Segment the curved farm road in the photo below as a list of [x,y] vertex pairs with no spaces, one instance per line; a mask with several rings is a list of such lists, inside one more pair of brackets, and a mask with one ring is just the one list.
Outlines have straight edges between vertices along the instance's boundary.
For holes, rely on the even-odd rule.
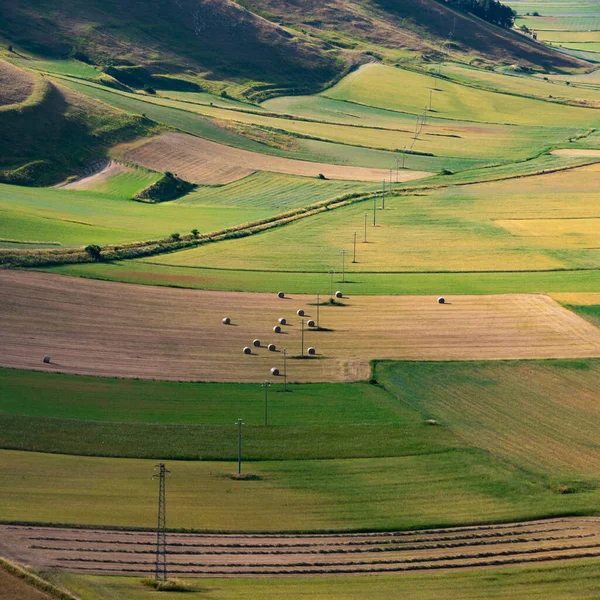
[[[317,177],[322,173],[327,179],[381,182],[389,175],[389,169],[381,169],[327,164],[267,155],[231,147],[187,134],[170,132],[151,139],[145,143],[119,147],[115,151],[126,160],[159,171],[171,171],[191,182],[202,184],[225,184],[242,178],[256,171],[265,171],[310,177]],[[399,174],[399,181],[407,181],[434,175],[428,172],[403,170]]]
[[[169,573],[176,576],[197,577],[227,577],[377,574],[439,569],[460,569],[490,566],[514,565],[600,556],[600,519],[590,518],[565,518],[509,524],[394,532],[285,535],[277,534],[168,534]],[[140,575],[151,573],[154,567],[156,534],[151,532],[119,531],[0,525],[0,554],[36,569],[60,569],[69,571],[117,575]]]
[[[236,381],[264,381],[272,367],[283,367],[282,348],[288,348],[288,381],[352,381],[368,379],[370,359],[461,360],[600,357],[600,329],[566,309],[546,295],[523,294],[519,295],[457,296],[440,306],[432,296],[358,296],[342,299],[343,306],[321,305],[319,315],[322,332],[305,326],[304,349],[313,346],[318,354],[310,360],[296,360],[301,354],[301,323],[296,310],[305,310],[305,320],[318,318],[313,296],[296,296],[279,299],[276,294],[244,293],[177,289],[90,280],[37,272],[0,270],[0,366],[96,375],[181,380]],[[288,320],[280,333],[272,331],[281,316]],[[252,347],[252,355],[242,354],[244,346]],[[230,317],[233,325],[222,325],[222,318]],[[51,364],[41,362],[45,354],[51,355]],[[267,344],[276,344],[276,352],[268,351]],[[261,340],[259,348],[251,345],[255,339]]]

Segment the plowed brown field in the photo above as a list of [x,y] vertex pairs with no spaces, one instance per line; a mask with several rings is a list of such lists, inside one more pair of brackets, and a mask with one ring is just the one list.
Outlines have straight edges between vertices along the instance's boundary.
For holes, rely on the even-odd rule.
[[[314,297],[302,296],[280,299],[274,294],[241,293],[175,289],[88,280],[36,272],[0,271],[0,366],[111,376],[188,380],[229,381],[263,381],[273,367],[283,368],[282,348],[288,347],[288,380],[293,381],[347,381],[368,379],[370,359],[456,360],[591,357],[600,356],[600,330],[544,295],[455,296],[442,306],[432,296],[359,296],[343,299],[343,306],[320,306],[320,331],[305,329],[304,350],[313,345],[318,355],[310,359],[293,358],[301,355],[301,325],[295,311],[305,309],[305,320],[318,317]],[[288,319],[280,334],[272,331],[280,316]],[[41,360],[46,353],[53,361],[47,366]],[[252,347],[252,355],[243,355],[243,346]],[[226,315],[232,319],[231,326],[220,323]],[[268,343],[276,344],[277,352],[267,351]],[[253,339],[260,339],[260,348],[252,346]]]
[[[124,159],[158,171],[171,171],[191,182],[205,184],[225,184],[242,178],[256,171],[265,171],[311,177],[316,177],[321,173],[328,179],[382,182],[389,174],[389,170],[385,169],[345,166],[291,159],[266,155],[235,148],[186,134],[170,132],[151,139],[146,143],[117,151]],[[399,181],[407,181],[432,175],[432,173],[416,171],[401,171],[399,175]]]
[[[600,556],[600,521],[596,518],[565,518],[534,522],[415,531],[348,534],[297,535],[239,534],[168,534],[169,575],[189,577],[232,576],[334,575],[369,574],[424,570],[466,568],[518,564]],[[156,538],[154,533],[34,527],[0,526],[0,552],[14,560],[32,565],[36,569],[55,569],[103,574],[145,574],[153,572]]]

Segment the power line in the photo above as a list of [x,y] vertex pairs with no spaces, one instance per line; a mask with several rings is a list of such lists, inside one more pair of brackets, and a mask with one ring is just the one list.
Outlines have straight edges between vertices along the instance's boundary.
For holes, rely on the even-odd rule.
[[167,581],[167,556],[166,533],[166,475],[170,473],[166,468],[164,463],[159,464],[154,467],[160,471],[152,476],[153,479],[159,479],[158,515],[157,528],[156,548],[155,577],[157,581],[162,579],[163,583]]

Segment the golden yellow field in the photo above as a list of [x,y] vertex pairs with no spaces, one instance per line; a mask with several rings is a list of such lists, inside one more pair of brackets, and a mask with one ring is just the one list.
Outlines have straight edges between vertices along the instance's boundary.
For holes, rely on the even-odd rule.
[[[0,327],[3,332],[0,366],[109,376],[212,381],[263,381],[274,367],[283,370],[283,347],[288,349],[287,373],[289,381],[348,381],[368,379],[371,359],[458,360],[600,356],[600,330],[544,295],[455,296],[442,306],[432,296],[359,296],[342,299],[343,306],[320,306],[320,325],[327,331],[305,330],[304,350],[313,345],[317,354],[309,359],[293,358],[301,355],[301,322],[295,311],[305,309],[305,319],[318,319],[314,296],[279,299],[275,294],[262,294],[171,289],[84,280],[48,274],[0,271]],[[279,334],[272,331],[282,316],[288,323]],[[233,325],[222,325],[221,319],[230,316]],[[244,346],[252,347],[252,355],[243,355]],[[52,362],[46,366],[41,359],[50,354]],[[260,348],[253,347],[253,339],[260,339]],[[276,345],[276,353],[266,348],[271,343]]]

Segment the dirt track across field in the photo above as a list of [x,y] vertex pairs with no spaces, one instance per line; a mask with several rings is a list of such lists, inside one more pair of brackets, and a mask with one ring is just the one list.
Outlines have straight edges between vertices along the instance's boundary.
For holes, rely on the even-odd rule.
[[[525,564],[579,558],[600,557],[600,521],[596,518],[567,518],[511,524],[463,527],[432,530],[394,532],[287,535],[273,534],[172,534],[167,535],[169,575],[174,576],[199,577],[236,577],[300,575],[351,575]],[[144,575],[152,572],[154,566],[156,535],[150,532],[114,531],[17,526],[0,526],[0,554],[36,569],[58,569],[70,571],[117,575]]]
[[112,160],[109,160],[100,164],[100,168],[96,171],[66,184],[60,184],[56,186],[64,189],[79,190],[86,190],[106,181],[116,175],[126,171],[131,168]]
[[[371,168],[336,165],[277,157],[235,148],[210,141],[187,134],[170,132],[160,135],[141,145],[137,144],[123,152],[124,159],[158,171],[170,171],[191,182],[202,184],[225,184],[242,178],[256,171],[265,171],[311,177],[317,177],[322,173],[327,179],[382,182],[389,174],[389,170]],[[403,170],[399,174],[399,181],[408,181],[432,175],[433,173]]]
[[[600,330],[544,295],[455,296],[442,306],[432,296],[359,296],[341,299],[343,306],[321,306],[319,311],[321,331],[307,328],[306,321],[318,319],[313,296],[296,296],[279,299],[276,294],[241,293],[176,289],[89,280],[37,272],[0,270],[0,366],[96,375],[181,380],[236,381],[264,381],[272,367],[283,368],[282,348],[288,347],[288,381],[348,381],[368,379],[370,359],[454,360],[600,357]],[[301,360],[301,323],[296,310],[305,310],[304,350],[314,346],[317,356]],[[279,334],[272,331],[281,316],[288,321]],[[232,325],[222,325],[223,317],[231,317]],[[251,356],[241,352],[246,345],[252,348]],[[46,354],[52,358],[48,366],[41,361]],[[270,343],[277,345],[274,353],[266,348]],[[260,347],[253,347],[253,339],[260,339]]]

